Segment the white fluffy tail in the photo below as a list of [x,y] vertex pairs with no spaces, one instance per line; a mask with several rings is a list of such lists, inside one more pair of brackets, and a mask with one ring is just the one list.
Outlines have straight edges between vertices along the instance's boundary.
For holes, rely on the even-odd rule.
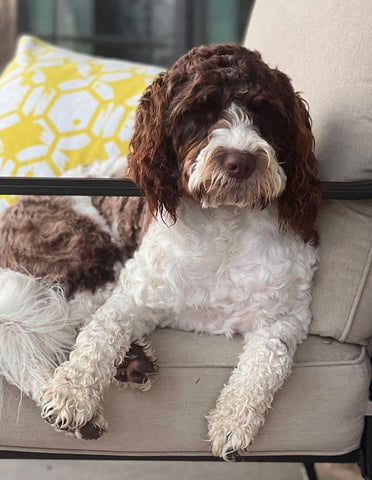
[[75,341],[80,319],[75,316],[71,318],[69,306],[61,288],[48,286],[41,280],[31,276],[6,269],[0,269],[0,374],[4,376],[7,381],[15,385],[24,393],[31,397],[38,403],[39,399],[40,388],[45,382],[56,366],[65,361]]

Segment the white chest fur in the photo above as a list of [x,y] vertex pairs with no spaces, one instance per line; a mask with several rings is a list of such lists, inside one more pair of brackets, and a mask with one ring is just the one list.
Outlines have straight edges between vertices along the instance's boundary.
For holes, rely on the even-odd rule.
[[202,209],[198,204],[190,200],[183,200],[176,225],[169,227],[160,221],[152,225],[134,259],[127,262],[125,277],[131,279],[130,288],[134,297],[151,308],[160,308],[167,313],[162,324],[189,330],[231,335],[236,332],[244,333],[253,329],[258,324],[275,322],[279,317],[296,315],[308,321],[311,283],[317,260],[317,249],[290,234],[284,234],[279,231],[275,206],[261,211],[232,207]]

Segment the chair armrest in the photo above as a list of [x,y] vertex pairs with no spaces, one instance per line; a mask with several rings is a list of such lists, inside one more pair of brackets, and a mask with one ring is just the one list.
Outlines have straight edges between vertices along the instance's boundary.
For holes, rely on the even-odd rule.
[[[131,181],[127,179],[97,178],[69,178],[61,177],[57,178],[41,177],[0,177],[0,194],[29,195],[59,195],[66,196],[70,195],[87,196],[142,196],[143,194],[139,188]],[[347,200],[364,199],[372,199],[372,181],[365,181],[363,182],[322,182],[321,186],[323,199],[343,199]]]
[[44,177],[0,177],[0,194],[27,195],[35,195],[84,196],[143,196],[142,191],[131,181],[127,179],[103,178],[70,178],[60,177],[56,178]]
[[[372,416],[367,416],[365,419],[365,426],[361,442],[361,447],[360,466],[365,479],[372,478]],[[372,401],[372,381],[370,387],[370,396],[369,394],[370,404]],[[371,362],[372,364],[372,357]]]
[[357,182],[321,182],[322,198],[327,199],[362,200],[367,199],[372,199],[372,181],[361,181]]

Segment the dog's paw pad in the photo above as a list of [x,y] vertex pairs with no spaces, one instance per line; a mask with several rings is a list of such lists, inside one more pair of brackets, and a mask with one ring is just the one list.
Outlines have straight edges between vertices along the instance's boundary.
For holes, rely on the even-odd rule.
[[154,375],[158,369],[158,367],[146,354],[145,350],[140,345],[133,344],[123,362],[117,366],[117,372],[114,378],[120,382],[131,382],[137,384],[146,384],[150,376]]
[[83,426],[79,428],[76,436],[85,440],[96,440],[102,436],[105,430],[98,425],[91,421],[89,421]]

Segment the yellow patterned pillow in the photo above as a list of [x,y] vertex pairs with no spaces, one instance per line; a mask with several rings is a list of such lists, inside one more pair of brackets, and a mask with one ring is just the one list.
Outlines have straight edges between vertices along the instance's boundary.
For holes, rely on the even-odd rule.
[[[19,39],[16,55],[0,77],[0,176],[58,176],[66,170],[97,160],[102,160],[127,154],[129,142],[133,127],[134,115],[138,100],[145,88],[161,70],[160,68],[124,61],[100,58],[80,54],[48,44],[33,37],[25,36]],[[9,196],[0,196],[0,208],[6,203],[13,203]]]

